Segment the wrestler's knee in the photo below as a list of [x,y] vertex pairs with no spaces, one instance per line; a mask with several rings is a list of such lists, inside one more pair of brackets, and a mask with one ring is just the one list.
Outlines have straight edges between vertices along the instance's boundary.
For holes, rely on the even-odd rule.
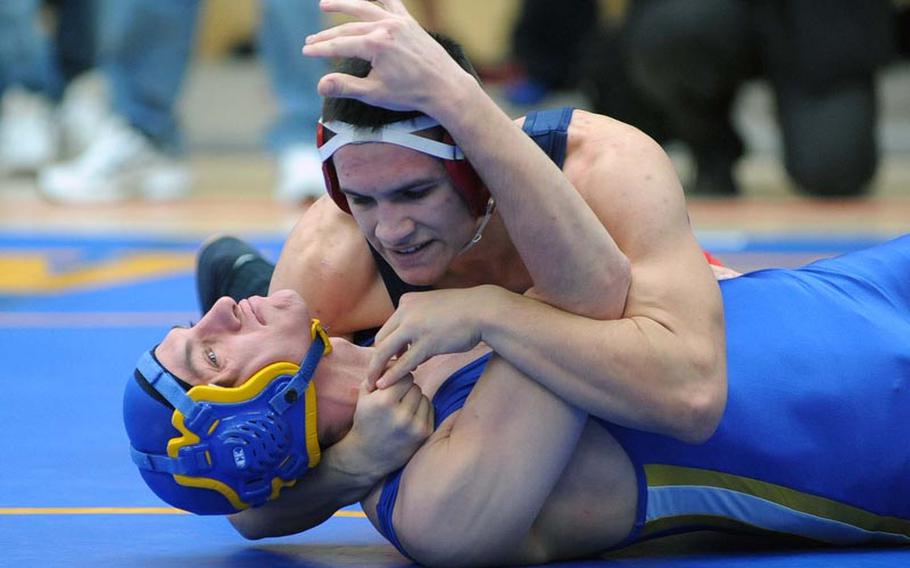
[[840,148],[821,142],[814,149],[807,146],[787,151],[786,169],[800,191],[813,196],[841,197],[862,195],[868,192],[876,169],[877,159],[874,149],[870,147]]

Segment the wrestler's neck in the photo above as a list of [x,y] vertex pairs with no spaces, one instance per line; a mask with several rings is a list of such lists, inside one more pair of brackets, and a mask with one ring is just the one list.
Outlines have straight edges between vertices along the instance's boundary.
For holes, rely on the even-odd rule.
[[322,358],[313,377],[317,399],[317,426],[321,446],[327,447],[335,443],[347,433],[351,426],[361,383],[364,379],[367,366],[370,359],[370,350],[338,338],[331,338],[333,351]]
[[455,258],[442,278],[435,284],[435,288],[459,288],[475,286],[483,284],[494,284],[517,293],[524,293],[531,285],[531,280],[518,252],[511,240],[502,219],[498,213],[494,213],[483,233],[481,240],[473,247]]

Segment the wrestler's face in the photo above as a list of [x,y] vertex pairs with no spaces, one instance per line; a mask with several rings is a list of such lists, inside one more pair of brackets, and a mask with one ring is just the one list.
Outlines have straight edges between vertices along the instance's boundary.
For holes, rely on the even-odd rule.
[[161,364],[173,374],[191,384],[214,384],[222,386],[238,386],[265,366],[279,361],[300,362],[311,342],[309,327],[310,313],[302,298],[294,291],[283,290],[266,297],[255,297],[237,302],[227,297],[220,298],[205,316],[192,327],[172,329],[156,349],[155,354]]
[[466,204],[456,191],[441,161],[418,151],[386,143],[366,143],[341,147],[333,157],[341,189],[346,195],[354,218],[368,241],[386,260],[404,281],[418,285],[431,285],[443,276],[450,264],[473,235],[476,222]]

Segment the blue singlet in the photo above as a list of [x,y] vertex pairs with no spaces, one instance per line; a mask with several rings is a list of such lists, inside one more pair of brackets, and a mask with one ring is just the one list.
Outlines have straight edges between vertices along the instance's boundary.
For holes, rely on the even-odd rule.
[[[778,269],[762,270],[720,283],[725,309],[728,356],[728,401],[719,428],[705,444],[694,445],[601,422],[623,446],[636,468],[639,484],[637,523],[633,531],[620,546],[639,540],[680,532],[705,529],[760,531],[795,535],[833,544],[910,543],[910,235],[867,250],[817,262],[796,270]],[[487,355],[453,374],[434,397],[437,425],[461,406],[489,360]],[[377,509],[383,534],[405,555],[391,522],[401,472],[387,478]]]

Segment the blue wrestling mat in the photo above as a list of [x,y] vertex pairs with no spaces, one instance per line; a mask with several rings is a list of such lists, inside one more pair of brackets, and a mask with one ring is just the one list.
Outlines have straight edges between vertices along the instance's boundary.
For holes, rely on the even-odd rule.
[[[128,445],[120,417],[122,387],[141,351],[147,349],[173,325],[198,318],[192,272],[197,240],[159,237],[50,235],[44,236],[0,232],[0,418],[0,566],[135,567],[161,566],[294,567],[338,566],[383,567],[410,565],[372,527],[357,507],[341,511],[320,527],[297,536],[248,543],[235,533],[225,519],[194,517],[164,507],[143,484],[128,455]],[[827,549],[798,547],[714,534],[703,534],[646,544],[600,560],[559,564],[563,566],[679,567],[714,566],[751,568],[833,566],[868,567],[910,566],[910,549]],[[703,235],[703,245],[736,268],[738,258],[756,263],[761,255],[770,253],[774,264],[793,264],[805,258],[861,248],[882,240],[874,237],[773,239],[751,239],[740,234]],[[282,245],[276,236],[250,239],[274,260]]]

